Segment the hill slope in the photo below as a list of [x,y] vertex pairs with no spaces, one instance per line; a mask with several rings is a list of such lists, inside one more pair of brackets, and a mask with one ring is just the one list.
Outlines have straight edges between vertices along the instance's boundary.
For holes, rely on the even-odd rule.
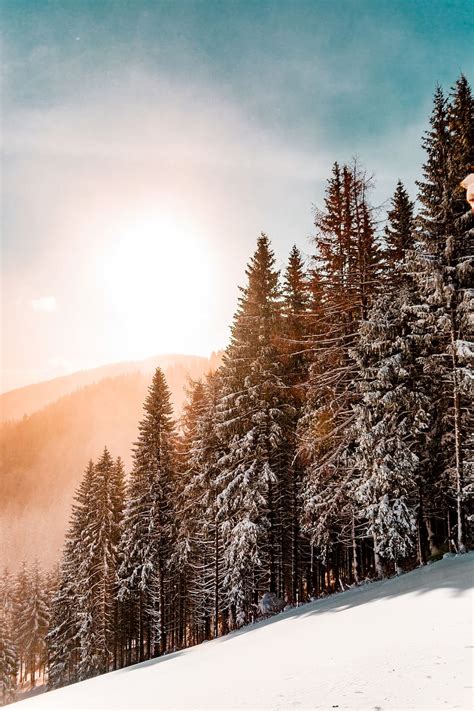
[[19,388],[0,394],[0,420],[5,421],[19,418],[31,414],[64,396],[76,390],[100,381],[104,379],[137,372],[150,376],[158,366],[167,371],[177,368],[196,377],[210,368],[214,370],[220,358],[220,353],[210,355],[210,359],[198,356],[169,354],[156,356],[139,361],[122,362],[109,364],[97,368],[81,371],[60,377]]
[[[46,566],[54,562],[61,547],[74,493],[89,459],[96,459],[106,445],[114,457],[121,456],[128,470],[131,463],[131,447],[136,438],[138,423],[142,415],[142,407],[151,378],[151,374],[132,372],[104,379],[66,395],[55,402],[19,421],[0,423],[0,568],[7,564],[13,570],[23,558],[31,561],[35,556]],[[211,361],[203,358],[182,359],[169,364],[164,370],[172,395],[175,412],[179,413],[185,396],[184,390],[188,376],[200,377],[211,368]]]
[[136,709],[141,708],[168,709],[287,709],[291,708],[332,709],[470,709],[472,701],[472,596],[474,553],[452,557],[394,579],[370,584],[306,605],[212,642],[20,702],[18,709]]

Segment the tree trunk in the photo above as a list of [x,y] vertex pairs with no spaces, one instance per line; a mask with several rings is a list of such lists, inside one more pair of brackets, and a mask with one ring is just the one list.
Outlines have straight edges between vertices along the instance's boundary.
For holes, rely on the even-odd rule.
[[439,549],[435,541],[435,536],[432,523],[430,517],[426,516],[424,519],[428,540],[430,551],[431,556],[437,556],[439,553]]
[[160,560],[159,573],[159,605],[160,609],[159,611],[160,615],[159,619],[160,641],[160,654],[162,655],[166,652],[166,647],[165,614],[165,599],[164,590],[163,567]]
[[458,388],[455,358],[453,355],[453,385],[454,391],[453,395],[454,413],[454,431],[455,453],[456,487],[457,536],[457,549],[458,553],[463,553],[466,551],[464,539],[463,510],[463,467],[461,449],[461,423],[460,396]]
[[292,583],[292,596],[294,605],[299,603],[299,592],[298,588],[299,576],[299,526],[297,504],[297,497],[298,493],[297,488],[297,481],[296,470],[293,473],[293,548]]
[[144,645],[143,641],[144,633],[143,608],[143,594],[140,590],[139,597],[139,618],[138,641],[138,658],[140,662],[144,661]]
[[36,685],[35,664],[35,655],[31,653],[30,662],[30,676],[31,686],[33,689]]
[[358,561],[357,550],[356,532],[355,525],[355,517],[353,511],[352,518],[351,536],[352,540],[352,572],[354,583],[358,584],[359,582]]
[[215,577],[214,584],[214,638],[218,637],[219,606],[219,530],[217,522],[216,524],[215,531],[214,552],[215,566],[214,573]]
[[377,542],[376,537],[377,536],[373,535],[373,541],[374,561],[376,574],[378,578],[384,578],[384,572],[382,562],[379,554],[377,550]]
[[269,588],[270,592],[277,593],[276,584],[276,574],[275,551],[275,521],[274,500],[272,483],[271,480],[268,484],[269,504],[269,513],[270,529],[269,533],[270,555],[270,573]]
[[422,532],[422,523],[424,516],[423,498],[420,488],[419,495],[419,507],[417,525],[417,554],[419,565],[421,566],[425,565],[425,560],[423,551]]

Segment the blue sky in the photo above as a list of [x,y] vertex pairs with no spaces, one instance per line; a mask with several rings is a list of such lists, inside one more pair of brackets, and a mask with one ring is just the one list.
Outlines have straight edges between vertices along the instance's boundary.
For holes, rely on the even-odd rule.
[[[430,113],[433,90],[439,82],[447,91],[462,71],[472,82],[474,33],[470,2],[451,0],[304,2],[238,2],[109,0],[0,1],[3,72],[2,107],[3,151],[2,160],[3,352],[4,388],[113,360],[140,357],[166,351],[206,352],[225,345],[239,284],[260,229],[272,238],[280,267],[294,242],[310,253],[311,204],[321,202],[332,162],[357,156],[376,179],[374,202],[387,201],[399,176],[413,194],[422,159],[420,139]],[[143,338],[124,300],[119,307],[100,285],[100,272],[115,262],[113,224],[125,221],[125,212],[148,213],[150,207],[193,227],[207,257],[204,271],[212,281],[215,299],[207,295],[178,335],[161,323],[156,302],[142,325],[154,317],[157,333]],[[142,294],[148,303],[160,294],[151,290]],[[126,323],[133,338],[124,338],[119,327]],[[28,333],[32,348],[24,347],[24,332]],[[119,270],[115,279],[128,277]]]
[[311,127],[323,120],[325,138],[352,147],[354,136],[380,135],[431,95],[434,83],[449,85],[461,70],[468,74],[473,65],[472,41],[474,37],[472,9],[466,0],[400,0],[391,3],[381,0],[317,1],[225,1],[95,0],[20,0],[0,2],[4,26],[4,45],[7,65],[6,96],[21,105],[40,106],[56,102],[84,89],[84,81],[92,73],[112,82],[121,80],[124,64],[146,67],[150,72],[166,72],[180,78],[218,84],[223,93],[244,104],[255,118],[292,135],[304,132],[311,141]]

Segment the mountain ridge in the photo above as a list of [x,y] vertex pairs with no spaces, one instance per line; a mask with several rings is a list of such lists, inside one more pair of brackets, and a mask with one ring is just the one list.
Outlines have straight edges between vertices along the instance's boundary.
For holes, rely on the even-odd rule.
[[65,395],[90,384],[96,383],[105,378],[138,371],[149,375],[158,367],[165,369],[178,364],[186,365],[192,372],[195,368],[199,372],[208,364],[210,370],[215,369],[220,361],[222,351],[212,352],[209,357],[190,354],[163,354],[151,356],[144,359],[114,362],[88,369],[83,369],[54,378],[40,381],[6,391],[0,394],[0,422],[16,420],[33,413]]
[[[132,463],[131,450],[137,435],[143,404],[156,362],[153,357],[142,364],[143,372],[137,369],[103,377],[98,381],[83,385],[19,419],[0,422],[0,568],[5,565],[15,569],[22,559],[28,560],[37,557],[42,564],[49,566],[57,559],[63,540],[71,508],[72,498],[89,459],[97,460],[106,445],[114,458],[121,456],[128,471]],[[199,357],[170,362],[166,368],[162,359],[161,364],[170,389],[175,415],[179,416],[186,395],[185,389],[188,378],[197,379],[218,365],[220,354],[215,354],[213,360]]]

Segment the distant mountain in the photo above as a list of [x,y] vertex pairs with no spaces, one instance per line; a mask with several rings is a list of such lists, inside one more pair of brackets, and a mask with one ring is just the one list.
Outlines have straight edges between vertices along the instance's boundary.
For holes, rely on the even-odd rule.
[[150,376],[158,366],[167,371],[174,368],[182,369],[192,377],[197,377],[208,369],[214,369],[220,361],[221,353],[213,353],[209,359],[199,356],[170,354],[155,356],[139,361],[120,362],[78,372],[46,381],[15,389],[0,395],[0,421],[17,419],[35,412],[65,395],[85,386],[98,382],[102,379],[128,373],[139,372]]
[[[72,497],[89,459],[96,459],[106,445],[114,457],[121,456],[128,470],[131,463],[131,447],[137,436],[137,428],[151,375],[157,364],[162,366],[170,388],[176,414],[180,412],[185,396],[185,387],[189,377],[198,378],[219,364],[219,354],[210,359],[184,356],[168,356],[149,359],[140,363],[114,365],[19,389],[4,396],[16,394],[16,400],[10,399],[10,412],[27,412],[36,404],[47,401],[56,393],[82,385],[39,410],[16,421],[0,423],[0,568],[6,564],[13,568],[22,560],[37,557],[47,566],[54,561],[60,549],[70,512]],[[115,369],[120,366],[124,370],[117,374]]]

